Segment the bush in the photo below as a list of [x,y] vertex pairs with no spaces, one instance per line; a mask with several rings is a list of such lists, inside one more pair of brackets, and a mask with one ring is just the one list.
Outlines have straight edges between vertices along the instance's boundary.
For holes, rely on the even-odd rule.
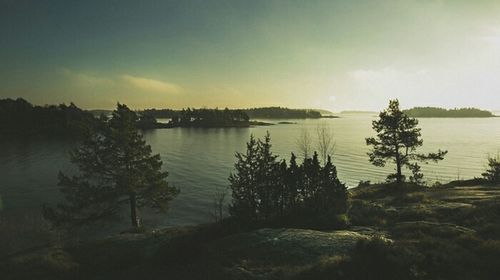
[[488,168],[482,175],[488,182],[493,183],[500,183],[500,154],[498,154],[494,157],[488,157]]

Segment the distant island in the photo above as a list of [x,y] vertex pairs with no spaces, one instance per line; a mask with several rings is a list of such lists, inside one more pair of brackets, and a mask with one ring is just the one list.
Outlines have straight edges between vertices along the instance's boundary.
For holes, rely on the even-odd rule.
[[496,117],[493,113],[488,111],[475,108],[463,108],[447,109],[435,107],[415,107],[404,111],[407,115],[411,117],[422,118],[483,118]]
[[255,119],[306,119],[310,118],[313,119],[317,119],[322,118],[322,114],[318,111],[309,109],[293,109],[281,107],[264,107],[262,108],[258,108],[244,109],[243,111],[248,114],[250,118]]
[[[189,109],[184,109],[172,115],[171,119],[166,126],[171,127],[204,127],[208,128],[217,127],[249,127],[250,123],[249,116],[241,110],[230,110],[227,108],[223,110],[215,109],[195,109],[187,108]],[[144,111],[143,115],[154,117],[154,115],[149,111]]]
[[[281,107],[263,107],[261,108],[239,109],[224,109],[223,111],[229,114],[241,115],[243,113],[247,115],[251,119],[310,119],[329,118],[333,118],[336,116],[324,115],[321,113],[330,114],[332,113],[325,110],[321,110],[303,109],[293,109]],[[185,111],[189,110],[193,111],[206,110],[219,110],[217,109],[199,109],[190,108],[179,110],[171,109],[147,109],[139,112],[158,118],[166,118],[170,119],[177,118]]]

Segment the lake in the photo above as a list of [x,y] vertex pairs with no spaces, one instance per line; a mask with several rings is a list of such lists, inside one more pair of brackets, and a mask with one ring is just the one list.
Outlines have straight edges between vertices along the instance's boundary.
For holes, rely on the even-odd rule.
[[[368,161],[368,148],[365,144],[365,137],[372,136],[371,121],[376,117],[372,114],[342,114],[341,118],[333,119],[287,120],[295,123],[261,127],[212,129],[186,128],[162,129],[146,132],[145,137],[155,153],[160,153],[166,169],[169,173],[168,181],[181,189],[181,194],[175,199],[167,215],[155,215],[145,222],[162,226],[189,225],[212,221],[210,213],[215,192],[227,189],[229,176],[235,160],[234,154],[238,151],[244,151],[245,145],[251,134],[261,138],[268,130],[271,135],[274,153],[288,160],[291,152],[298,152],[296,141],[303,129],[308,129],[313,136],[318,125],[325,125],[333,129],[336,143],[333,160],[338,170],[339,178],[351,187],[357,185],[360,180],[383,181],[393,167],[380,168],[372,166]],[[74,172],[67,155],[73,144],[54,141],[35,142],[27,140],[22,142],[3,144],[0,153],[0,207],[5,210],[26,209],[37,209],[44,203],[57,203],[61,198],[57,186],[57,174],[59,170],[66,172]],[[424,178],[431,184],[436,181],[445,182],[459,178],[464,179],[479,177],[486,167],[487,156],[498,152],[500,148],[500,118],[472,119],[430,119],[419,119],[424,141],[422,152],[435,151],[439,148],[450,151],[444,160],[438,164],[423,165]],[[277,123],[276,120],[262,120]]]

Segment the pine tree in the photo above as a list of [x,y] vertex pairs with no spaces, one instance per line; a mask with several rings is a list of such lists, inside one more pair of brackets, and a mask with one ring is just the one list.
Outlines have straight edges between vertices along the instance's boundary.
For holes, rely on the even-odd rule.
[[314,152],[313,157],[304,160],[303,165],[303,180],[301,180],[303,184],[302,189],[302,195],[304,199],[304,202],[307,208],[312,208],[315,201],[316,196],[318,195],[321,184],[320,180],[321,166],[319,161],[319,157],[317,153],[318,152]]
[[236,155],[237,160],[234,166],[235,172],[231,173],[229,177],[230,187],[232,194],[232,203],[229,208],[230,215],[242,218],[255,219],[257,214],[257,175],[258,149],[257,142],[252,134],[249,141],[246,145],[246,153],[241,153],[237,152]]
[[424,144],[421,138],[421,129],[417,127],[418,123],[417,119],[408,117],[404,112],[399,109],[399,100],[391,100],[388,108],[379,114],[379,119],[373,121],[372,125],[377,134],[376,138],[366,138],[366,143],[374,148],[368,153],[370,162],[374,165],[381,167],[385,166],[388,161],[392,161],[396,166],[396,173],[388,176],[389,181],[394,180],[398,183],[404,182],[405,178],[402,172],[402,167],[407,167],[414,174],[410,179],[416,183],[420,183],[423,176],[420,172],[420,167],[417,162],[426,162],[443,160],[447,152],[439,150],[437,153],[419,154],[415,150]]
[[347,188],[345,184],[341,183],[339,179],[338,179],[336,167],[333,164],[329,155],[327,161],[321,171],[321,189],[319,199],[319,206],[324,209],[321,211],[330,211],[336,214],[343,213],[347,212],[347,205],[348,197]]
[[496,156],[492,156],[488,157],[488,168],[482,175],[488,182],[495,183],[500,183],[500,156],[498,153]]
[[301,200],[299,194],[302,176],[302,172],[301,167],[297,165],[296,158],[295,154],[292,153],[291,156],[290,163],[285,175],[284,182],[285,184],[287,197],[285,199],[285,208],[289,211],[293,212],[296,211]]
[[102,123],[101,128],[88,135],[82,144],[71,153],[71,160],[79,169],[78,175],[68,176],[59,172],[59,183],[60,189],[68,203],[59,205],[55,208],[45,207],[44,214],[57,225],[79,226],[102,219],[119,215],[124,204],[129,206],[132,227],[136,229],[140,227],[139,209],[145,207],[166,211],[169,202],[179,193],[178,189],[169,186],[166,180],[168,173],[161,170],[162,162],[159,155],[152,155],[151,147],[146,144],[136,127],[137,115],[125,105],[118,104],[116,109],[108,123]]
[[345,213],[347,209],[347,189],[338,179],[336,170],[329,156],[323,168],[321,165],[318,154],[314,153],[313,158],[306,158],[301,166],[297,165],[295,156],[292,152],[289,167],[285,160],[278,161],[277,156],[272,153],[269,132],[263,140],[256,140],[252,135],[247,145],[246,154],[236,153],[237,161],[235,165],[235,172],[230,175],[229,179],[233,197],[233,201],[229,211],[231,215],[242,220],[255,220],[278,221],[274,219],[280,217],[279,221],[301,226],[324,227],[330,227],[338,224],[336,215]]
[[280,176],[279,171],[279,163],[277,160],[277,156],[272,153],[271,148],[272,146],[269,132],[267,132],[263,141],[259,139],[258,144],[258,148],[257,171],[258,169],[257,177],[258,181],[257,185],[258,209],[257,209],[261,218],[266,219],[272,216],[278,208],[277,201],[272,199],[278,197],[281,192],[279,180]]

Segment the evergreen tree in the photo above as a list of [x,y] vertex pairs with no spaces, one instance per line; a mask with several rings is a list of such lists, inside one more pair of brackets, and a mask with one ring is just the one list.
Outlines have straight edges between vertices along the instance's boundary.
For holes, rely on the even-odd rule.
[[71,160],[79,169],[78,175],[68,176],[59,172],[59,186],[67,201],[67,204],[61,204],[54,208],[45,207],[44,215],[58,225],[68,225],[77,226],[118,215],[124,204],[129,206],[131,223],[134,229],[140,228],[140,220],[138,209],[145,207],[161,210],[166,210],[169,202],[178,194],[178,189],[169,186],[166,180],[168,173],[161,170],[162,162],[159,155],[152,155],[151,147],[146,144],[136,127],[137,115],[125,105],[118,104],[116,109],[108,123],[103,123],[100,130],[90,134],[83,143],[71,153]]
[[302,191],[302,195],[305,204],[307,208],[313,208],[315,201],[316,197],[321,186],[320,179],[321,168],[317,152],[314,153],[312,158],[306,158],[303,163],[303,168]]
[[331,211],[336,214],[341,213],[345,213],[347,209],[348,194],[346,185],[340,182],[337,175],[337,171],[331,160],[331,156],[328,156],[327,161],[321,171],[321,192],[320,192],[318,204],[322,211]]
[[267,132],[263,141],[259,139],[258,144],[257,176],[258,182],[257,187],[258,207],[258,211],[261,218],[266,219],[272,216],[278,208],[278,200],[272,198],[277,198],[281,192],[280,187],[280,179],[279,168],[280,164],[277,160],[277,156],[272,153],[271,148],[272,146],[269,132]]
[[494,156],[488,157],[488,168],[482,175],[488,182],[495,183],[500,183],[500,155],[496,154],[498,155]]
[[289,167],[285,160],[277,161],[277,156],[272,153],[269,133],[263,140],[255,140],[252,135],[247,145],[246,154],[236,153],[237,161],[235,165],[235,172],[230,175],[229,179],[233,197],[233,201],[229,211],[231,215],[244,220],[265,220],[269,221],[279,217],[282,222],[287,221],[293,225],[319,227],[330,227],[337,224],[337,215],[345,213],[347,209],[347,189],[338,179],[336,170],[329,157],[322,168],[316,152],[312,158],[306,158],[301,166],[297,165],[295,156],[292,152]]
[[405,113],[400,110],[398,100],[391,100],[388,108],[379,114],[379,119],[373,121],[372,125],[377,134],[376,138],[366,138],[366,143],[374,148],[368,153],[370,162],[374,165],[381,167],[385,166],[388,161],[392,161],[396,166],[396,173],[388,176],[388,180],[394,180],[399,183],[403,182],[405,178],[402,172],[402,167],[407,167],[414,174],[410,179],[416,183],[420,183],[423,176],[420,172],[420,167],[417,162],[427,162],[432,161],[436,162],[443,159],[447,152],[439,150],[437,153],[419,154],[415,150],[424,144],[421,138],[421,129],[417,127],[418,123],[417,119],[408,117]]
[[284,180],[285,188],[286,186],[285,208],[290,210],[292,212],[296,211],[300,202],[301,202],[301,198],[299,194],[301,184],[301,180],[303,176],[302,173],[302,169],[297,165],[295,153],[294,155],[292,152],[289,167],[287,168]]
[[237,152],[236,155],[237,160],[234,166],[235,172],[230,174],[229,178],[230,184],[230,188],[232,192],[232,203],[229,208],[229,211],[231,215],[243,218],[255,219],[257,214],[257,175],[258,149],[257,142],[252,134],[249,141],[246,145],[246,153],[241,153]]

